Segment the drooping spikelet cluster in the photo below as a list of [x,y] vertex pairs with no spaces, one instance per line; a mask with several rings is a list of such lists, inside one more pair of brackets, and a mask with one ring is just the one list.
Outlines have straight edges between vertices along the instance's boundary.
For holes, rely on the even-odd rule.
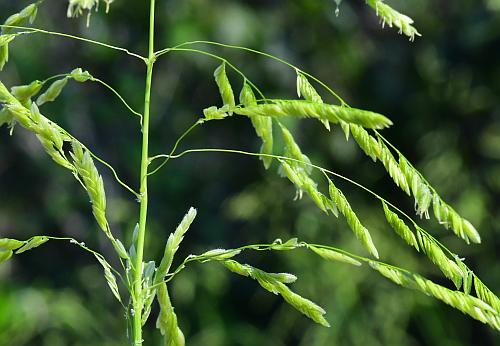
[[429,210],[431,205],[436,218],[446,229],[450,229],[458,236],[467,242],[480,243],[481,239],[479,234],[472,224],[467,220],[463,218],[450,206],[444,201],[422,176],[408,161],[403,155],[399,154],[399,160],[395,159],[391,151],[380,137],[376,138],[368,133],[369,132],[359,126],[350,124],[350,129],[353,137],[364,152],[375,161],[380,160],[396,184],[398,186],[409,195],[413,195],[415,202],[415,207],[418,215],[429,217]]
[[285,273],[268,273],[266,272],[246,264],[242,264],[234,260],[228,260],[220,262],[227,268],[238,275],[252,278],[258,282],[261,287],[274,294],[278,294],[282,296],[284,300],[296,309],[317,323],[327,327],[330,326],[324,317],[325,310],[313,302],[295,293],[286,285],[295,282],[297,277],[291,274]]
[[[4,104],[0,114],[0,126],[6,123],[13,129],[17,123],[35,134],[49,156],[58,164],[72,172],[87,190],[92,206],[94,216],[101,229],[105,232],[106,236],[112,240],[115,248],[124,248],[113,239],[105,214],[106,206],[106,198],[102,178],[99,174],[88,150],[84,149],[81,143],[71,137],[66,131],[43,115],[37,106],[56,99],[66,84],[68,79],[72,79],[82,82],[92,78],[89,73],[80,69],[75,69],[65,77],[52,83],[43,94],[38,97],[37,102],[32,102],[31,98],[38,94],[42,86],[42,82],[36,81],[24,86],[13,87],[11,93],[0,81],[0,103]],[[68,158],[63,148],[64,142],[70,142],[72,146],[71,159]]]
[[396,268],[383,265],[372,261],[370,266],[384,276],[396,283],[404,287],[417,290],[427,295],[434,297],[472,317],[497,329],[500,330],[500,313],[498,309],[493,308],[491,304],[487,304],[484,300],[480,299],[459,291],[454,291],[433,282],[417,274],[412,273]]
[[413,19],[397,11],[385,3],[381,0],[367,0],[367,4],[375,10],[377,15],[380,19],[383,27],[387,24],[390,28],[394,26],[399,29],[399,33],[407,36],[412,42],[415,38],[415,36],[422,36],[413,25],[414,22]]
[[[100,0],[69,0],[69,4],[67,10],[67,18],[78,17],[86,11],[87,13],[87,25],[89,27],[91,14],[94,9],[97,12],[99,8]],[[113,0],[102,0],[105,4],[106,8],[106,13],[108,13],[110,5],[115,1]]]

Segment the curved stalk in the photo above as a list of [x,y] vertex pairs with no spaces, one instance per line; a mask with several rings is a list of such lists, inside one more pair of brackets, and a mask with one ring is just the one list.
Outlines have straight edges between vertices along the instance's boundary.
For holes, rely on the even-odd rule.
[[63,37],[72,39],[86,42],[92,44],[97,45],[119,51],[121,51],[129,55],[139,59],[147,63],[147,59],[140,55],[132,52],[125,48],[117,46],[86,38],[74,35],[59,32],[51,31],[46,30],[32,27],[19,26],[5,25],[1,24],[0,28],[9,28],[16,29],[31,30],[25,33],[40,33],[50,35]]
[[185,42],[174,47],[166,48],[159,51],[155,53],[156,57],[159,57],[173,50],[180,50],[179,47],[194,45],[199,44],[203,44],[217,46],[231,49],[235,49],[263,56],[269,58],[285,65],[296,71],[300,72],[304,75],[310,78],[323,87],[330,93],[340,101],[342,105],[347,106],[349,105],[336,93],[327,85],[322,81],[314,76],[302,70],[297,66],[271,54],[251,48],[240,46],[221,43],[220,42],[201,40]]
[[[406,213],[389,201],[363,185],[347,177],[335,172],[309,162],[298,160],[290,157],[278,155],[266,154],[252,152],[232,149],[208,148],[202,148],[200,149],[187,149],[178,154],[174,155],[162,154],[151,157],[150,162],[161,158],[176,159],[191,153],[205,153],[209,152],[216,153],[225,153],[259,157],[267,157],[300,163],[316,169],[326,175],[329,174],[339,178],[363,190],[382,202],[383,202],[399,213],[416,227],[419,225]],[[425,233],[429,237],[446,252],[450,254],[453,257],[458,256],[450,250],[425,230],[420,228],[421,232]]]

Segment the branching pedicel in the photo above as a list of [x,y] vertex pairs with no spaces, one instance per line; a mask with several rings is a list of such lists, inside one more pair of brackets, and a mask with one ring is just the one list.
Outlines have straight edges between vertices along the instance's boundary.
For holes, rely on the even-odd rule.
[[[396,283],[434,297],[480,321],[500,331],[500,300],[467,266],[464,262],[398,208],[362,185],[336,173],[313,164],[301,150],[290,131],[279,119],[286,117],[313,118],[322,122],[329,131],[331,125],[339,124],[348,140],[351,135],[362,150],[374,161],[380,161],[397,186],[414,199],[417,215],[428,217],[431,206],[437,221],[468,243],[480,243],[480,236],[474,227],[446,203],[418,171],[376,130],[391,126],[392,122],[383,115],[351,107],[320,80],[285,61],[266,53],[247,48],[206,41],[188,42],[155,52],[153,47],[155,2],[150,0],[149,52],[147,56],[141,56],[126,49],[76,36],[24,26],[34,21],[40,2],[31,5],[5,20],[0,37],[0,71],[9,60],[9,46],[23,35],[44,34],[73,39],[123,52],[146,63],[147,69],[145,98],[143,115],[131,108],[124,98],[110,86],[80,68],[63,74],[9,89],[0,81],[0,125],[8,124],[11,134],[17,124],[35,135],[54,162],[70,171],[87,192],[97,224],[111,242],[122,265],[122,271],[113,268],[105,258],[74,239],[48,236],[35,236],[28,240],[0,239],[0,262],[37,247],[50,240],[68,240],[93,254],[104,269],[104,276],[114,296],[123,306],[131,322],[131,345],[143,344],[142,327],[149,318],[155,297],[162,309],[156,323],[167,345],[184,345],[184,338],[168,293],[168,283],[191,263],[217,262],[236,274],[256,280],[265,290],[282,296],[285,301],[309,318],[322,325],[330,326],[324,316],[326,312],[318,305],[292,291],[289,286],[298,278],[289,273],[269,273],[250,265],[237,262],[234,258],[243,251],[289,251],[303,249],[330,261],[360,266],[364,263]],[[332,177],[345,180],[364,190],[380,201],[389,225],[409,245],[429,258],[456,286],[456,290],[448,289],[409,271],[369,258],[352,254],[338,248],[291,239],[283,243],[280,239],[268,244],[247,245],[234,249],[215,249],[199,255],[190,255],[172,270],[174,256],[196,216],[196,210],[191,208],[167,241],[163,258],[158,266],[154,261],[145,262],[144,255],[148,196],[147,179],[170,160],[195,152],[216,152],[255,156],[262,160],[266,169],[270,169],[273,162],[279,163],[279,173],[295,185],[299,199],[305,192],[324,213],[343,216],[356,237],[374,258],[379,259],[379,253],[369,231],[361,222],[342,191],[334,184]],[[111,166],[95,155],[73,136],[41,113],[40,109],[45,103],[55,101],[70,79],[80,83],[95,82],[110,90],[133,115],[140,117],[143,136],[140,189],[138,193],[122,181]],[[203,112],[204,118],[200,119],[181,136],[170,153],[151,157],[148,152],[149,112],[153,67],[157,58],[170,52],[187,52],[211,57],[221,63],[213,74],[224,105],[207,107]],[[227,60],[197,46],[221,47],[264,56],[286,65],[297,72],[297,94],[304,99],[288,100],[268,99],[245,74]],[[175,155],[178,143],[196,127],[207,121],[221,120],[234,115],[247,116],[263,144],[259,153],[228,149],[190,149]],[[128,250],[113,234],[106,217],[106,198],[103,180],[94,164],[95,159],[110,168],[117,181],[140,201],[140,217]],[[412,25],[413,21],[379,0],[368,0],[367,4],[374,9],[384,24],[393,25],[412,40],[419,34]],[[99,0],[69,0],[68,17],[75,17],[86,11],[89,19],[91,11],[98,9]],[[340,105],[326,104],[310,82],[316,82],[340,101]],[[241,78],[242,87],[238,101],[227,73],[227,69],[234,70]],[[328,193],[321,192],[311,175],[312,169],[321,171],[329,185]],[[274,145],[273,126],[280,132],[286,146],[280,149]],[[117,275],[128,293],[128,302],[121,297]],[[154,169],[149,168],[159,158],[164,162]],[[63,150],[64,142],[72,144],[69,152]],[[104,0],[107,11],[113,0]],[[474,285],[475,297],[470,293]]]

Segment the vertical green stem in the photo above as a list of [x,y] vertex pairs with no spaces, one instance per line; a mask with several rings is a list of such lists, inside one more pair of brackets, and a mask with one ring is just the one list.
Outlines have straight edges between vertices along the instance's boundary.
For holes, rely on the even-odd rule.
[[153,66],[155,61],[154,50],[154,34],[155,12],[155,0],[150,0],[149,35],[149,48],[147,64],[147,70],[144,107],[144,114],[142,128],[142,149],[140,179],[140,211],[139,230],[136,248],[137,253],[135,265],[133,288],[132,294],[133,298],[134,313],[133,320],[133,329],[134,345],[139,346],[143,344],[142,331],[142,311],[144,305],[142,287],[142,279],[144,248],[144,244],[146,228],[148,201],[148,176],[147,174],[149,162],[149,124],[150,108],[151,90],[153,71]]

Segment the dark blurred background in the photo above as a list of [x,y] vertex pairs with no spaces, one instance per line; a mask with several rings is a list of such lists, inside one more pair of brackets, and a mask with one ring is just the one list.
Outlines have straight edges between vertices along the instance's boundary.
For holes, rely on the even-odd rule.
[[[156,47],[163,48],[189,40],[208,39],[260,49],[284,58],[324,80],[351,105],[384,113],[396,123],[383,134],[407,155],[448,202],[478,227],[484,243],[469,247],[431,220],[421,224],[461,256],[494,292],[500,293],[500,225],[500,0],[466,1],[393,0],[390,4],[413,17],[423,37],[411,43],[394,29],[382,29],[375,14],[360,0],[342,1],[338,18],[332,0],[231,0],[162,0],[158,2]],[[293,272],[300,278],[292,288],[326,308],[332,327],[328,329],[317,326],[251,280],[232,275],[216,264],[194,265],[181,273],[171,285],[171,296],[189,345],[443,345],[500,345],[500,334],[432,298],[396,286],[365,266],[358,269],[324,261],[301,250],[291,253],[245,253],[240,260],[266,270]],[[216,247],[231,247],[297,237],[304,241],[331,244],[365,255],[342,218],[325,217],[308,198],[294,202],[294,187],[276,174],[276,163],[267,173],[257,159],[231,154],[194,154],[172,161],[152,179],[147,258],[159,260],[168,236],[191,205],[198,208],[198,216],[179,252],[184,256]],[[64,242],[52,242],[12,260],[0,267],[0,345],[126,345],[124,313],[114,300],[93,257]],[[86,194],[69,173],[52,162],[32,135],[17,127],[12,137],[6,127],[0,128],[0,235],[24,239],[36,234],[74,237],[113,259],[112,251],[92,218]],[[11,46],[11,60],[0,77],[7,86],[24,84],[81,67],[114,86],[139,110],[142,104],[145,66],[128,55],[64,38],[34,35],[17,39]],[[61,97],[42,110],[112,164],[128,184],[137,187],[140,152],[140,130],[137,121],[109,91],[98,85],[69,83]],[[155,66],[151,153],[167,153],[179,135],[202,114],[203,108],[221,103],[211,75],[219,62],[182,52],[165,55]],[[288,122],[304,150],[314,162],[355,179],[412,213],[414,203],[396,188],[381,166],[370,161],[336,126],[330,134],[317,121]],[[85,18],[66,19],[66,1],[44,1],[34,26],[110,42],[145,54],[147,43],[147,1],[116,0],[107,16],[103,10],[92,15],[90,28],[85,27]],[[360,190],[338,181],[378,246],[383,260],[418,272],[449,286],[429,261],[406,246],[389,230],[378,202]],[[278,63],[237,51],[213,48],[240,68],[271,97],[295,98],[295,72]],[[180,149],[209,147],[236,148],[257,152],[259,145],[249,121],[237,117],[199,127],[183,143]],[[130,242],[131,232],[138,218],[138,203],[117,184],[104,166],[98,166],[106,182],[109,216],[114,233]],[[0,21],[30,3],[26,1],[1,0]],[[155,310],[146,328],[145,345],[159,344]],[[238,92],[242,81],[230,71],[231,81]]]

